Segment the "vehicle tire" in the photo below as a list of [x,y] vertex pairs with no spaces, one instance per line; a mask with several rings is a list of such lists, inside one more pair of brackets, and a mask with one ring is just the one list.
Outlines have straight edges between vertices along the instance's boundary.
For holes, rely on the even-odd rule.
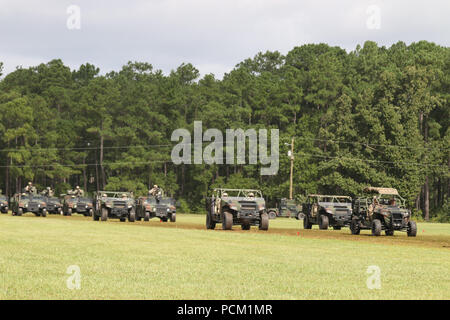
[[376,236],[380,236],[381,234],[381,227],[382,229],[381,221],[378,219],[374,219],[372,223],[372,235]]
[[176,223],[176,213],[172,213],[170,217],[170,222],[174,223],[175,221]]
[[101,221],[107,221],[108,215],[108,210],[105,208],[101,208]]
[[277,217],[276,212],[272,211],[271,211],[267,214],[269,214],[269,218],[271,219],[275,219]]
[[249,224],[245,223],[247,224],[242,224],[241,227],[242,230],[250,230],[251,227],[250,224]]
[[298,213],[295,218],[298,220],[300,220],[302,217],[302,213]]
[[409,221],[408,224],[407,231],[407,235],[410,237],[416,237],[417,233],[417,225],[415,221]]
[[126,222],[126,218],[120,218],[120,222]]
[[144,221],[149,221],[150,219],[150,212],[147,211],[145,212]]
[[261,213],[261,218],[259,228],[261,230],[267,231],[269,227],[269,217],[267,213],[263,213],[262,215]]
[[355,235],[359,235],[360,233],[360,227],[358,221],[356,219],[352,219],[351,224],[350,222],[350,226],[351,234]]
[[22,216],[23,214],[23,209],[21,208],[19,208],[17,212],[17,216]]
[[206,228],[209,229],[214,230],[216,225],[216,222],[214,221],[213,220],[209,212],[208,214],[207,212],[206,217]]
[[58,208],[57,213],[58,214],[63,215],[63,211],[62,208]]
[[44,208],[41,214],[42,217],[46,217],[47,215],[47,210],[45,209]]
[[162,222],[167,222],[168,220],[168,218],[166,217],[162,218],[161,219]]
[[319,220],[319,228],[322,230],[327,230],[329,226],[329,220],[328,216],[324,215],[320,215]]
[[231,230],[233,225],[233,216],[231,212],[225,211],[223,215],[222,229],[225,230]]
[[134,209],[131,209],[129,213],[128,220],[130,222],[135,222],[136,218],[136,214]]
[[95,221],[99,221],[99,219],[100,217],[94,213],[93,216],[93,220]]
[[388,236],[394,236],[394,230],[392,229],[386,229],[385,231],[385,235]]
[[333,226],[333,230],[341,230],[341,226]]
[[312,227],[312,223],[311,223],[308,215],[306,214],[303,219],[303,225],[304,229],[311,229]]
[[88,216],[92,216],[93,214],[93,209],[90,209],[88,212]]
[[73,211],[70,207],[67,212],[67,216],[71,216]]

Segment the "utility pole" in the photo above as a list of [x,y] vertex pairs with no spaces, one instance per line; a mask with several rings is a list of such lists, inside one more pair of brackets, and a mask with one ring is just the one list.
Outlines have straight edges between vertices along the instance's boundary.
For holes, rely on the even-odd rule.
[[292,200],[293,198],[293,176],[294,158],[294,137],[293,137],[291,142],[290,159],[291,163],[290,170],[290,188],[289,199]]

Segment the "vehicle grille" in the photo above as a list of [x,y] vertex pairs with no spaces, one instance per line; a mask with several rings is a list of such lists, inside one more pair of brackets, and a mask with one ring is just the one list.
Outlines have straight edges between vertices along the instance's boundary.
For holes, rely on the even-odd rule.
[[115,208],[126,208],[126,202],[124,201],[114,201],[113,203]]
[[335,213],[338,215],[346,215],[350,213],[349,211],[350,210],[346,208],[344,209],[336,209]]
[[241,209],[242,212],[253,212],[257,211],[257,206],[255,202],[249,201],[240,201]]
[[392,222],[394,225],[398,225],[402,224],[403,216],[401,213],[392,213]]
[[167,210],[166,206],[158,206],[154,209],[156,209],[156,214],[164,214],[168,211]]
[[38,211],[39,209],[39,204],[36,202],[29,202],[28,206],[28,210],[31,211]]

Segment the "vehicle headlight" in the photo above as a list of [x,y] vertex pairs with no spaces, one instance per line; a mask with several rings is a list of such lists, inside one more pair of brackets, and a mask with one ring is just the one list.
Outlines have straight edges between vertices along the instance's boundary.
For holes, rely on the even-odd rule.
[[132,208],[132,205],[128,205],[128,208]]
[[235,210],[237,210],[237,206],[230,206],[230,209]]
[[331,209],[326,209],[326,211],[328,214],[332,214],[333,213]]
[[73,205],[73,208],[77,208],[77,205]]
[[170,212],[170,208],[167,208],[167,212]]

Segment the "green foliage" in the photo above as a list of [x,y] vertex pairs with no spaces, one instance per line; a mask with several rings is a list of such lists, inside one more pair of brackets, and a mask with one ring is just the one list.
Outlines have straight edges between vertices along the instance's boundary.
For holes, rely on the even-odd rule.
[[[330,193],[358,196],[366,185],[396,187],[417,215],[426,214],[425,189],[429,192],[431,217],[445,221],[450,218],[447,199],[450,191],[450,50],[425,41],[409,44],[399,42],[386,49],[369,40],[351,52],[324,44],[309,44],[294,48],[284,56],[278,51],[261,53],[240,63],[220,80],[209,74],[202,77],[192,64],[184,63],[167,75],[145,62],[129,62],[120,69],[101,76],[100,69],[88,63],[73,71],[58,59],[26,69],[21,68],[3,77],[0,83],[0,162],[5,170],[0,170],[1,188],[11,194],[19,190],[27,180],[33,180],[37,186],[84,186],[89,193],[98,189],[128,190],[144,196],[153,184],[161,185],[166,193],[182,200],[183,211],[204,212],[204,198],[213,187],[260,188],[270,202],[289,195],[290,160],[287,154],[291,138],[295,136],[294,194],[300,198],[309,193]],[[176,129],[185,128],[193,132],[193,121],[202,121],[204,130],[215,127],[223,132],[228,128],[278,128],[280,132],[280,166],[277,176],[259,176],[260,165],[174,165],[169,157],[172,147],[171,134]]]

